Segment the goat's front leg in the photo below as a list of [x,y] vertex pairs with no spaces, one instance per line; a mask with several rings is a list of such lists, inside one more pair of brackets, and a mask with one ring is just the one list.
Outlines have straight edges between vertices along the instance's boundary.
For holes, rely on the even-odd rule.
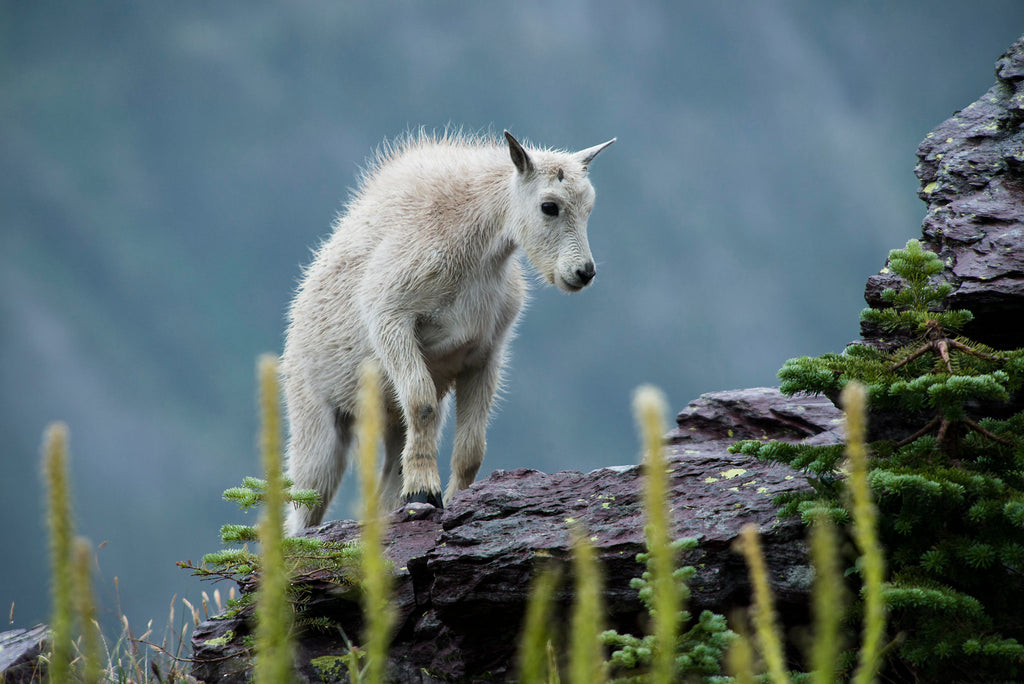
[[402,496],[405,501],[420,501],[442,507],[441,485],[437,464],[437,443],[441,420],[436,389],[416,340],[413,321],[396,317],[376,316],[376,323],[369,326],[375,352],[383,371],[394,387],[404,416],[407,433],[401,458],[402,476]]
[[456,379],[456,424],[451,465],[452,470],[445,496],[447,502],[456,492],[472,484],[482,463],[486,448],[486,431],[490,407],[499,382],[500,364],[493,355],[481,365],[464,370]]

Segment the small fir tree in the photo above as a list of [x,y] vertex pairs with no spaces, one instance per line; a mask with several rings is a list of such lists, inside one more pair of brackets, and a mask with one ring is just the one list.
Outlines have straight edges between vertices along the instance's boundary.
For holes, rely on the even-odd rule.
[[[692,616],[689,610],[679,607],[675,618],[683,629],[673,639],[671,681],[695,681],[714,682],[727,681],[721,674],[721,663],[735,635],[728,627],[725,617],[708,610],[702,611],[696,622],[692,622]],[[658,652],[656,634],[650,634],[640,637],[608,630],[601,634],[602,642],[611,649],[610,667],[614,682],[623,684],[653,682],[651,672]],[[654,567],[653,556],[648,552],[637,554],[637,560],[647,568],[640,578],[631,579],[631,587],[636,590],[652,621],[657,621],[658,605],[652,581]],[[684,566],[673,570],[672,578],[676,591],[683,602],[690,597],[689,582],[697,572],[695,566]],[[697,540],[688,538],[671,543],[673,555],[696,548]]]
[[[889,557],[890,579],[884,591],[894,637],[899,636],[899,646],[891,651],[890,668],[906,668],[923,681],[990,681],[1020,679],[1024,669],[1024,411],[1013,413],[1009,402],[1024,384],[1024,350],[997,351],[955,334],[973,319],[969,311],[947,309],[944,305],[952,287],[934,280],[944,267],[937,256],[912,239],[904,249],[890,252],[889,268],[903,280],[903,287],[882,293],[890,308],[863,311],[861,318],[911,342],[893,351],[856,343],[840,354],[792,359],[780,370],[781,390],[790,395],[800,392],[821,393],[833,398],[852,380],[866,385],[873,418],[899,417],[912,426],[897,438],[873,442],[869,479],[879,510],[879,533]],[[732,449],[808,471],[815,492],[778,498],[783,514],[802,514],[807,521],[822,505],[839,524],[849,522],[849,505],[844,484],[842,446],[820,447],[750,441],[737,443]]]

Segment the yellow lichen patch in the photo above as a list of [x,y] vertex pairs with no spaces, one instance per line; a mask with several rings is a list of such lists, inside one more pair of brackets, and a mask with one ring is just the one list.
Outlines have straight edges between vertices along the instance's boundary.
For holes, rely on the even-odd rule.
[[746,473],[746,469],[740,468],[734,468],[721,472],[720,475],[725,479],[732,479],[736,477],[740,476]]
[[769,493],[767,487],[761,486],[763,487],[759,487],[756,491],[759,493],[765,494]]
[[934,181],[925,186],[923,190],[925,194],[931,194],[936,190],[938,186],[938,182]]
[[719,478],[709,476],[704,479],[705,484],[706,483],[713,483],[719,481]]
[[348,671],[344,656],[326,655],[311,659],[310,664],[316,671],[324,681],[339,679],[345,675]]
[[743,485],[741,486],[747,487],[753,485],[757,483],[757,482],[756,478],[755,480],[751,480],[747,482],[743,483]]
[[215,638],[204,641],[204,645],[212,647],[224,647],[235,639],[235,632],[232,630],[228,630],[220,637]]
[[790,475],[788,475],[783,478],[788,481],[794,479],[794,476]]

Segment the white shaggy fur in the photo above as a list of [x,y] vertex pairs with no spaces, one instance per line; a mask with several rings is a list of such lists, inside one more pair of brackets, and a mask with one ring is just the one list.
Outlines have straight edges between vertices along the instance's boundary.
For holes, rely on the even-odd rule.
[[506,131],[506,141],[452,134],[436,137],[421,133],[384,148],[362,177],[360,186],[307,270],[291,307],[282,367],[289,424],[288,471],[297,488],[317,489],[323,500],[317,509],[295,508],[289,516],[289,532],[319,523],[344,473],[352,432],[359,367],[367,359],[375,359],[383,372],[387,404],[383,480],[385,506],[395,507],[405,500],[423,500],[440,505],[441,484],[437,466],[437,444],[442,422],[441,401],[455,388],[456,431],[446,498],[472,483],[484,457],[486,425],[512,329],[525,300],[527,288],[516,250],[521,247],[543,279],[570,293],[589,284],[595,272],[585,227],[596,196],[586,173],[592,158],[612,141],[575,153],[543,149],[525,149]]

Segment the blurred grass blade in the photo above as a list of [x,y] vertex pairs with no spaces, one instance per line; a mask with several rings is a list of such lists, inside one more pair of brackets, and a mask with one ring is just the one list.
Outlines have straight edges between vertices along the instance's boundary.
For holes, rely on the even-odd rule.
[[573,540],[575,584],[575,599],[571,619],[570,675],[569,680],[571,684],[593,684],[604,681],[602,646],[599,637],[602,627],[601,579],[595,553],[585,529],[578,522],[573,529]]
[[815,516],[810,533],[811,556],[815,574],[812,601],[814,629],[814,636],[811,657],[814,684],[830,684],[834,683],[840,652],[840,630],[843,611],[842,604],[843,585],[839,564],[839,555],[837,533],[828,512],[823,510]]
[[366,653],[366,681],[376,684],[384,681],[393,615],[393,609],[390,603],[391,571],[385,559],[383,541],[385,525],[380,509],[380,480],[378,468],[378,446],[383,433],[383,406],[380,385],[380,371],[375,363],[369,362],[362,367],[359,388],[356,430],[361,498],[361,558],[363,573],[365,631],[364,646]]
[[787,684],[790,680],[785,664],[785,659],[774,607],[774,600],[771,591],[766,567],[760,544],[758,530],[756,524],[747,524],[742,530],[737,545],[745,557],[748,567],[754,602],[752,611],[755,633],[761,648],[761,652],[767,665],[769,678],[775,684]]
[[877,510],[873,502],[868,479],[868,456],[866,444],[866,390],[861,383],[849,382],[841,393],[841,402],[846,414],[847,453],[850,470],[848,481],[851,498],[854,540],[861,555],[864,607],[864,621],[858,665],[852,680],[856,684],[867,684],[875,680],[883,644],[886,620],[884,598],[882,594],[885,565],[883,552],[877,536]]
[[646,478],[645,501],[647,551],[651,559],[651,574],[650,585],[653,593],[654,619],[653,631],[655,647],[650,680],[653,684],[671,684],[674,675],[676,643],[680,619],[680,600],[677,582],[674,576],[675,562],[670,537],[670,508],[668,504],[668,468],[665,456],[664,443],[666,402],[662,393],[652,386],[642,386],[635,392],[633,405],[634,412],[642,438]]
[[284,524],[285,484],[282,469],[281,446],[281,424],[277,357],[268,354],[261,357],[258,366],[261,424],[261,445],[263,465],[267,484],[261,521],[259,526],[261,569],[256,611],[257,616],[255,681],[259,684],[276,684],[290,681],[292,677],[292,646],[291,639],[292,609],[288,594],[290,579],[284,553]]
[[44,434],[43,459],[43,472],[47,493],[47,522],[50,538],[51,589],[52,607],[51,627],[52,631],[52,649],[48,668],[49,680],[55,684],[62,684],[69,679],[72,650],[73,610],[72,544],[73,528],[70,500],[70,488],[68,479],[68,430],[66,425],[60,422],[49,425]]
[[549,627],[552,615],[552,600],[559,574],[556,568],[552,566],[541,570],[534,580],[529,596],[519,650],[519,664],[520,676],[519,681],[523,684],[546,684],[549,680],[549,667],[547,645],[551,643],[552,636]]

